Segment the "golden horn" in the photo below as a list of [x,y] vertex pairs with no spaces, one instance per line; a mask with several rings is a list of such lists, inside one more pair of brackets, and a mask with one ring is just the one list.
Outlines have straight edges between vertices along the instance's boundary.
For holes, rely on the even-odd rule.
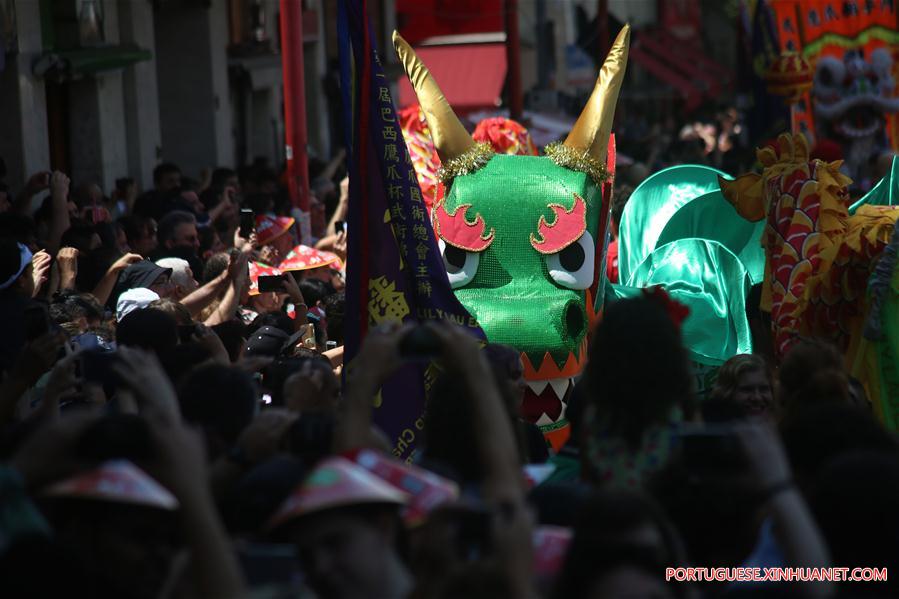
[[615,108],[623,79],[627,62],[630,33],[630,27],[626,24],[616,38],[601,69],[594,89],[584,109],[563,144],[580,152],[586,152],[601,165],[605,165]]
[[395,50],[413,87],[427,122],[431,137],[441,161],[445,164],[449,161],[462,155],[476,144],[460,122],[427,68],[404,39],[394,30],[392,38]]

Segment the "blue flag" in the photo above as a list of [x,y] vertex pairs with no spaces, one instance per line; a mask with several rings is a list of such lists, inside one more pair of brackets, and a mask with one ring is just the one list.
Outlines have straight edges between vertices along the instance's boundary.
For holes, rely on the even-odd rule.
[[[472,333],[483,340],[484,336],[478,325],[453,294],[397,117],[389,86],[373,43],[364,0],[340,0],[338,31],[349,178],[348,246],[344,361],[350,364],[369,328],[388,321],[422,321],[430,319],[445,319],[469,328]],[[407,363],[385,383],[375,403],[374,421],[389,437],[395,456],[411,462],[422,427],[427,384],[425,378],[426,364]]]

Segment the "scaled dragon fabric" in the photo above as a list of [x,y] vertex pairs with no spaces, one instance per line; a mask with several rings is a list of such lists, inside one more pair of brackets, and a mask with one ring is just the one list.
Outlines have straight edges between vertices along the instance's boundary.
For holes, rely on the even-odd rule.
[[725,196],[743,217],[753,221],[766,220],[763,244],[767,256],[762,308],[771,313],[776,353],[782,357],[803,335],[829,339],[845,351],[849,348],[852,336],[861,330],[865,313],[865,290],[877,258],[889,242],[899,210],[888,206],[863,205],[849,216],[847,188],[851,181],[839,171],[839,161],[829,163],[810,159],[807,142],[802,135],[781,134],[775,147],[764,147],[757,152],[764,172],[744,175],[733,181],[721,181]]

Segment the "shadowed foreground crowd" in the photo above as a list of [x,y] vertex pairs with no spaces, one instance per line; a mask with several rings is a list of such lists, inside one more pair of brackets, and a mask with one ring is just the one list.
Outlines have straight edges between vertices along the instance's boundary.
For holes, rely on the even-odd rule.
[[[148,598],[315,597],[373,598],[866,597],[899,597],[895,578],[879,583],[666,583],[666,567],[872,567],[899,570],[899,452],[895,436],[876,421],[863,391],[846,376],[839,353],[814,339],[799,343],[774,370],[761,356],[736,356],[722,367],[710,398],[698,402],[680,332],[658,292],[612,304],[593,335],[587,369],[567,404],[572,436],[559,453],[549,451],[533,425],[517,416],[525,389],[521,361],[512,348],[478,343],[448,325],[383,326],[371,331],[348,372],[342,367],[346,192],[338,161],[314,166],[313,250],[339,259],[303,263],[269,290],[260,289],[258,275],[296,255],[290,211],[276,174],[260,165],[237,172],[220,168],[199,181],[187,180],[173,164],[157,167],[154,188],[141,194],[125,179],[108,198],[96,184],[72,187],[64,173],[37,173],[21,191],[0,186],[0,456],[0,597]],[[400,349],[412,331],[432,349],[437,369],[413,466],[393,459],[387,439],[372,424],[372,407],[382,381],[411,357]],[[255,231],[240,230],[241,209],[253,209]]]

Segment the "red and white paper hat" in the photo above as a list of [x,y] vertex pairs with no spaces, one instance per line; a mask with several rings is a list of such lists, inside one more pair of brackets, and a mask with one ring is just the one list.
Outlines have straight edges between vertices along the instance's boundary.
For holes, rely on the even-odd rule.
[[170,492],[130,461],[126,460],[114,460],[105,462],[95,469],[87,472],[78,474],[70,478],[54,484],[44,491],[43,495],[55,497],[67,497],[146,506],[166,510],[176,510],[179,504],[177,500]]
[[339,270],[341,267],[341,259],[334,253],[321,250],[317,250],[308,246],[300,244],[293,248],[281,262],[278,267],[282,272],[299,271],[312,269],[330,265],[331,267]]
[[409,500],[403,511],[403,518],[407,525],[414,526],[424,521],[429,513],[438,506],[456,501],[460,495],[459,487],[456,483],[422,468],[402,462],[392,457],[370,449],[361,449],[352,457],[356,463],[403,492],[409,494]]
[[248,293],[251,295],[257,295],[260,293],[258,287],[258,278],[261,276],[277,276],[283,274],[278,268],[259,262],[249,262],[249,274],[250,284]]
[[263,245],[269,244],[277,238],[288,232],[295,222],[294,218],[290,217],[274,217],[267,215],[258,215],[256,218],[256,233],[258,242]]
[[533,567],[534,572],[537,577],[546,580],[553,580],[560,572],[573,535],[571,529],[555,526],[542,525],[535,528],[532,535],[534,560]]
[[408,499],[407,495],[360,466],[342,457],[332,457],[322,461],[315,469],[291,494],[284,502],[269,522],[268,529],[274,528],[292,519],[333,508],[372,504],[384,504],[405,505]]

